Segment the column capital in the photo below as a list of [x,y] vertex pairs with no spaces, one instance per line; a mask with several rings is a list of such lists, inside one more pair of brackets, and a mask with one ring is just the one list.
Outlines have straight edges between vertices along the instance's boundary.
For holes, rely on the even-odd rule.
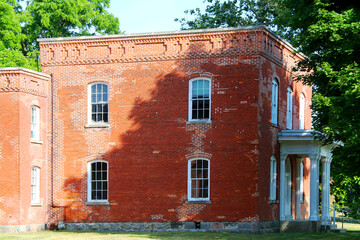
[[331,163],[332,161],[332,157],[322,157],[321,161],[325,163]]
[[288,155],[289,154],[280,154],[280,159],[281,161],[285,161]]
[[309,154],[309,157],[311,161],[314,161],[319,162],[321,158],[321,155],[319,154]]

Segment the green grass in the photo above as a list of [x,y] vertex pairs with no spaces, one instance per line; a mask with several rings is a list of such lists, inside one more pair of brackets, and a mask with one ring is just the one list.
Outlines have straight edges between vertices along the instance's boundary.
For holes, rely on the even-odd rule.
[[222,233],[181,232],[143,232],[139,233],[119,232],[102,232],[90,231],[86,232],[78,231],[74,232],[68,231],[41,231],[43,232],[29,233],[0,233],[0,239],[54,239],[82,239],[86,240],[101,239],[110,239],[133,240],[156,240],[154,239],[163,240],[187,240],[191,239],[202,240],[210,240],[214,239],[235,240],[259,239],[272,240],[282,239],[286,240],[289,239],[294,240],[317,239],[337,240],[338,239],[360,239],[360,232],[346,233],[283,233],[261,234]]

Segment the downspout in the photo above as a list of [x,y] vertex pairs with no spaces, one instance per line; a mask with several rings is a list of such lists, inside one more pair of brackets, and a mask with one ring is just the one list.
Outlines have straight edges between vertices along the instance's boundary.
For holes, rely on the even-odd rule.
[[50,74],[51,78],[51,151],[50,155],[51,161],[51,180],[50,178],[51,184],[51,211],[50,211],[52,214],[51,218],[52,217],[53,219],[54,196],[53,198],[54,192],[54,88],[53,75],[52,73]]

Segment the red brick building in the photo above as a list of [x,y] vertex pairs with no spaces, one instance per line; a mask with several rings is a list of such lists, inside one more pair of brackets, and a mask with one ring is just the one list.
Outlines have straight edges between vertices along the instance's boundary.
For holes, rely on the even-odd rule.
[[[204,229],[253,232],[279,231],[279,220],[303,219],[318,220],[318,168],[312,173],[313,179],[310,185],[310,163],[318,165],[325,155],[312,150],[292,151],[291,145],[301,146],[312,141],[311,129],[311,87],[292,81],[292,68],[303,56],[293,54],[294,49],[262,26],[242,28],[219,29],[143,34],[40,39],[42,74],[22,69],[15,70],[7,69],[0,71],[1,80],[20,76],[17,85],[29,86],[29,91],[6,87],[6,81],[1,81],[0,104],[9,109],[1,117],[1,135],[13,141],[1,139],[0,152],[1,168],[12,156],[13,172],[1,175],[2,179],[11,177],[12,185],[4,195],[5,202],[11,196],[20,200],[11,208],[1,204],[1,214],[6,214],[7,218],[1,218],[1,225],[23,225],[41,222],[50,224],[64,222],[67,229],[160,230]],[[32,166],[40,167],[41,175],[40,192],[42,207],[31,207],[30,199],[34,186],[30,184]],[[30,129],[34,124],[29,122],[32,106],[40,107],[41,144],[31,142]],[[32,210],[43,217],[27,218]],[[42,86],[42,91],[31,89]],[[39,85],[32,84],[34,77]],[[279,139],[284,147],[281,151]],[[9,221],[10,216],[17,221]]]

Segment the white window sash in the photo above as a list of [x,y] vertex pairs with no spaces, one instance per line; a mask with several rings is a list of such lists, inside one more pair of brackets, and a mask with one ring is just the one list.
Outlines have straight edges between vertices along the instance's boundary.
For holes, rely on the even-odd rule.
[[33,167],[31,170],[31,202],[34,203],[39,203],[40,201],[40,169],[37,167]]
[[40,138],[40,111],[39,107],[33,106],[31,108],[31,140],[39,140]]
[[278,105],[278,84],[276,80],[273,80],[272,85],[272,98],[271,105],[272,103],[271,110],[271,121],[273,124],[277,124]]
[[[211,118],[211,91],[212,93],[211,86],[211,81],[210,79],[201,77],[202,78],[195,78],[190,80],[189,83],[188,103],[188,120],[191,121],[203,121],[210,120]],[[192,93],[193,88],[192,86],[194,81],[198,81],[196,80],[201,80],[208,81],[209,83],[209,118],[207,119],[194,119],[192,115],[192,101],[193,103],[192,96],[193,98]]]
[[[104,161],[101,161],[97,160],[99,161],[94,161],[88,162],[87,173],[87,201],[90,202],[108,202],[109,194],[109,166],[108,162]],[[92,180],[92,169],[91,165],[94,163],[98,163],[96,162],[106,163],[107,181],[107,194],[106,199],[92,199],[92,190],[91,186]]]
[[287,94],[287,129],[292,129],[292,110],[293,106],[292,95],[292,91],[289,87]]
[[304,129],[305,113],[305,98],[303,94],[300,95],[299,112],[299,129]]
[[[188,201],[209,201],[210,199],[210,161],[207,159],[199,158],[195,158],[197,159],[192,159],[188,161]],[[208,197],[206,198],[193,198],[192,195],[192,190],[191,179],[192,181],[191,174],[191,163],[197,160],[203,160],[207,161],[208,165],[208,174],[207,178],[208,182]]]

